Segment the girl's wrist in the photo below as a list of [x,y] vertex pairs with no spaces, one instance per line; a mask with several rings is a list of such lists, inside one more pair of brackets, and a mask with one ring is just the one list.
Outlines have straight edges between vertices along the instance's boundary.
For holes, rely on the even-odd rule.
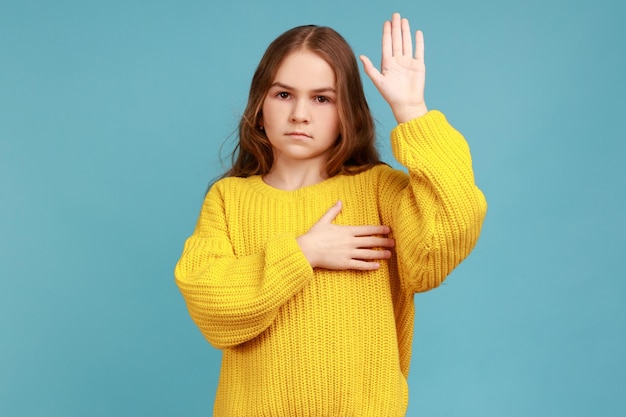
[[428,109],[425,103],[422,103],[418,105],[407,106],[403,106],[398,108],[392,109],[395,118],[398,124],[404,123],[409,121],[423,116],[428,113]]
[[296,238],[296,240],[304,256],[307,260],[313,269],[317,266],[317,265],[314,258],[313,252],[310,248],[308,244],[308,242],[306,234],[300,236]]

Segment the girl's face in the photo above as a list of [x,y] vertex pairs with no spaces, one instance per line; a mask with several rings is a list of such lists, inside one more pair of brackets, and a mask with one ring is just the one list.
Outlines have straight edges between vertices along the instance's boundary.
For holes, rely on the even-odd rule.
[[318,162],[321,169],[327,161],[330,148],[338,138],[340,131],[340,123],[336,101],[336,81],[334,72],[329,64],[317,55],[307,50],[292,53],[285,57],[278,70],[262,106],[262,116],[261,124],[273,148],[274,154],[274,164],[285,162]]

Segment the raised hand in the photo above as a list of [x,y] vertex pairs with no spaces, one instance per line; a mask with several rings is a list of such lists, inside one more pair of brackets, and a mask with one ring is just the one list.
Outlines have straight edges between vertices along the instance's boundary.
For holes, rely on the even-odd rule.
[[382,58],[380,71],[374,66],[369,58],[363,55],[360,56],[365,71],[383,97],[389,104],[398,124],[428,113],[424,98],[425,74],[423,33],[418,30],[415,36],[415,52],[413,53],[412,36],[409,21],[405,18],[401,18],[400,13],[393,13],[391,21],[384,21],[382,40]]
[[377,270],[381,265],[374,260],[386,259],[391,256],[391,252],[387,248],[392,248],[395,243],[393,239],[385,237],[390,231],[389,227],[373,225],[363,226],[342,226],[331,223],[341,211],[343,203],[337,202],[303,235],[296,239],[307,259],[313,268],[321,268],[337,270]]

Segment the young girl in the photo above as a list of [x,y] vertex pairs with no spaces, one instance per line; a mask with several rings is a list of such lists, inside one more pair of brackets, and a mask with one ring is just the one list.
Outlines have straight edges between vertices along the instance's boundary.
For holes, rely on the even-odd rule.
[[367,57],[360,56],[364,69],[390,107],[399,125],[391,133],[392,152],[408,172],[395,170],[379,161],[372,118],[365,99],[355,56],[343,38],[329,27],[299,26],[284,33],[270,44],[253,76],[248,104],[239,125],[239,142],[230,171],[209,189],[193,234],[187,241],[175,271],[176,281],[186,301],[191,316],[209,342],[222,351],[222,365],[214,408],[215,416],[404,416],[408,401],[407,378],[411,353],[414,314],[413,293],[433,289],[468,255],[476,243],[486,209],[484,197],[475,184],[467,143],[439,111],[428,111],[424,101],[425,76],[423,35],[416,32],[414,55],[409,22],[396,13],[383,27],[381,71],[377,70]]

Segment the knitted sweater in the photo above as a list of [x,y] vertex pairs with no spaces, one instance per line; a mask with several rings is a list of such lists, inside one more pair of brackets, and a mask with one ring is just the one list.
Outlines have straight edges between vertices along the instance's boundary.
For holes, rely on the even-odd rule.
[[[382,164],[356,175],[338,175],[322,182],[292,191],[278,190],[264,183],[260,176],[222,179],[214,184],[206,196],[194,233],[185,243],[183,253],[175,269],[175,276],[192,318],[208,341],[222,352],[222,365],[214,408],[215,416],[372,416],[381,417],[404,416],[408,402],[407,378],[411,353],[414,315],[413,293],[435,288],[470,252],[477,241],[487,207],[482,192],[475,186],[468,145],[440,112],[430,111],[426,116],[398,125],[391,133],[392,149],[397,160],[408,169],[408,174]],[[344,206],[334,223],[346,225],[389,225],[396,243],[391,259],[380,261],[382,267],[374,271],[312,269],[296,242],[338,199]]]

